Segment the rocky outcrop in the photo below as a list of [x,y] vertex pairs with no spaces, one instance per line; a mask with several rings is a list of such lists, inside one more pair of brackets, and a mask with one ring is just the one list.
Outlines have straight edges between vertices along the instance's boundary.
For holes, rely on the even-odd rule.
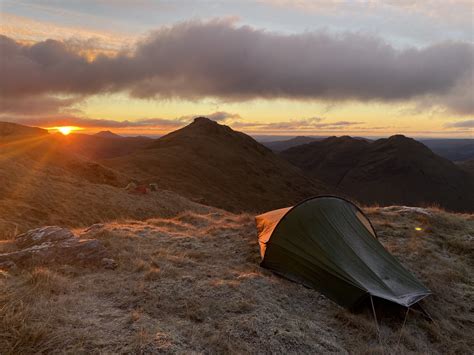
[[10,268],[20,265],[53,264],[72,264],[86,266],[102,266],[108,268],[114,268],[116,264],[104,246],[99,240],[93,239],[83,239],[74,235],[69,229],[63,228],[56,226],[49,226],[31,230],[16,237],[15,243],[19,250],[8,253],[0,254],[0,268]]

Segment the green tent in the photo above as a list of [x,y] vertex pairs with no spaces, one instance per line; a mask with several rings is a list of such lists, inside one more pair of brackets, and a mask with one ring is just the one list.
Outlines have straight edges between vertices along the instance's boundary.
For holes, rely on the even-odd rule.
[[378,240],[373,226],[360,209],[347,200],[332,196],[321,196],[306,200],[293,207],[276,210],[257,216],[256,220],[262,261],[261,265],[289,279],[318,290],[332,300],[345,307],[352,308],[371,296],[387,300],[406,307],[410,307],[428,295],[430,291],[422,284],[389,253]]

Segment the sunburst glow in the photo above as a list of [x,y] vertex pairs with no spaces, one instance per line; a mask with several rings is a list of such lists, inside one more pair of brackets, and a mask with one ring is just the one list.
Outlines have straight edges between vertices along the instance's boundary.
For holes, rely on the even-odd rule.
[[72,126],[60,126],[58,127],[53,127],[52,129],[57,131],[66,136],[67,135],[68,135],[72,132],[77,131],[82,129],[80,127]]

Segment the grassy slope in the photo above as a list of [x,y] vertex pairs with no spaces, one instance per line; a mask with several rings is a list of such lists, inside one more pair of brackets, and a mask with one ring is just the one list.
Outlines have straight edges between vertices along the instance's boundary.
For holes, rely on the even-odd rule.
[[[428,215],[407,209],[391,207],[367,209],[383,244],[425,283],[435,293],[423,302],[435,320],[432,324],[415,315],[410,315],[401,335],[400,348],[396,345],[403,319],[403,313],[398,315],[378,309],[383,347],[378,344],[373,320],[369,311],[354,315],[339,307],[314,291],[282,279],[259,267],[259,255],[252,215],[236,215],[214,209],[198,208],[171,218],[155,218],[144,222],[128,221],[107,224],[104,229],[90,236],[103,240],[119,263],[117,270],[91,270],[72,267],[41,267],[0,275],[0,288],[6,291],[0,295],[0,348],[7,353],[34,352],[67,352],[71,353],[110,352],[249,352],[306,353],[349,352],[403,353],[412,352],[435,353],[469,353],[474,346],[472,333],[474,294],[472,275],[474,255],[473,245],[474,215],[451,214],[432,209]],[[422,228],[421,232],[414,231],[416,226]]]
[[161,190],[147,195],[135,195],[127,193],[123,188],[129,181],[127,177],[92,161],[77,157],[64,151],[57,141],[41,137],[24,139],[6,143],[0,140],[0,239],[7,239],[17,233],[28,229],[52,224],[71,227],[86,226],[94,223],[124,218],[144,219],[156,215],[171,216],[185,208],[194,208],[188,200],[171,192]]

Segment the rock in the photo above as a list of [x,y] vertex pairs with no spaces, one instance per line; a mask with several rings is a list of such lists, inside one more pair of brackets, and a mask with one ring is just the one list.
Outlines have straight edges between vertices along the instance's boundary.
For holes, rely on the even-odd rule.
[[411,214],[409,213],[416,214],[420,214],[428,216],[432,215],[430,211],[424,208],[419,207],[401,206],[390,206],[388,207],[379,208],[383,211],[400,213],[401,214]]
[[76,236],[68,229],[55,226],[50,226],[31,230],[16,237],[15,240],[19,250],[8,253],[0,254],[0,265],[10,265],[9,263],[21,265],[42,264],[50,264],[54,263],[65,264],[77,264],[85,266],[103,266],[102,259],[109,257],[108,252],[100,241],[95,239],[82,239]]
[[12,261],[2,261],[4,262],[0,262],[0,270],[13,270],[17,268],[16,264]]
[[107,258],[103,258],[101,261],[102,266],[106,269],[114,269],[118,266],[114,259]]
[[34,229],[20,235],[15,238],[15,242],[18,247],[22,248],[29,247],[33,245],[39,245],[46,242],[55,242],[68,239],[74,237],[73,233],[70,230],[56,226],[47,226],[40,228]]

